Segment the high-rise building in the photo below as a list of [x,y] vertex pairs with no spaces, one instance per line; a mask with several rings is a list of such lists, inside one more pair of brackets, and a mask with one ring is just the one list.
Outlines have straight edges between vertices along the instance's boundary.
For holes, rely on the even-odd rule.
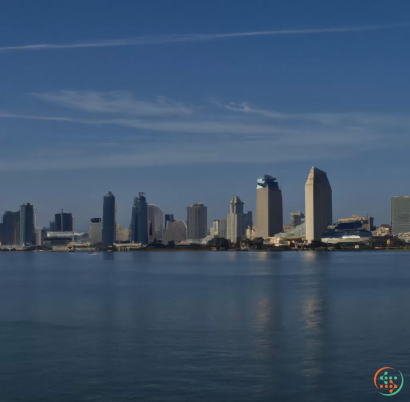
[[55,221],[51,221],[49,225],[49,231],[54,232],[56,231],[55,227],[56,229]]
[[274,235],[283,231],[283,217],[282,194],[281,190],[276,179],[269,175],[265,175],[264,177],[257,180],[256,207],[256,220],[255,224],[257,232],[257,236],[262,238],[273,237]]
[[2,233],[2,238],[1,243],[4,245],[15,245],[20,244],[19,239],[19,230],[20,212],[7,211],[3,214]]
[[245,219],[245,215],[243,212],[243,208],[244,204],[237,195],[230,201],[230,211],[227,217],[227,239],[234,243],[239,243],[241,236],[246,235]]
[[169,222],[173,222],[175,221],[174,218],[174,214],[165,214],[165,221],[164,228],[166,229]]
[[102,243],[107,246],[113,245],[116,240],[116,203],[115,196],[110,192],[104,197],[103,202],[103,218],[102,239]]
[[227,236],[227,220],[225,217],[224,219],[220,219],[216,220],[213,221],[213,224],[210,230],[210,234],[211,238],[216,237],[222,238],[226,238]]
[[16,211],[18,212],[13,212],[14,220],[13,239],[13,243],[11,244],[16,244],[14,245],[20,244],[20,211]]
[[33,205],[28,203],[21,205],[20,210],[20,245],[35,245],[35,213]]
[[102,222],[101,218],[92,218],[90,221],[90,228],[89,235],[90,245],[93,245],[92,246],[97,244],[102,243]]
[[55,214],[55,220],[54,231],[61,232],[67,232],[74,231],[74,224],[73,220],[74,220],[72,213],[64,213],[61,209],[61,213]]
[[[143,192],[140,192],[138,197],[135,196],[132,210],[131,227],[131,242],[135,243],[148,244],[148,206]],[[162,219],[161,222],[162,225]]]
[[187,235],[188,239],[204,239],[207,235],[207,207],[200,202],[187,207]]
[[253,225],[252,212],[250,211],[246,212],[248,213],[244,213],[244,224],[245,230],[249,227],[251,227],[252,229]]
[[302,224],[302,221],[305,217],[305,215],[299,211],[295,213],[290,213],[290,225],[293,229],[294,228],[299,225]]
[[410,196],[395,196],[391,198],[391,216],[392,234],[397,235],[400,233],[406,233],[410,232]]
[[319,169],[312,167],[309,173],[307,181],[305,185],[305,212],[306,216],[305,220],[306,224],[306,239],[309,243],[313,241],[320,241],[323,233],[327,230],[328,225],[332,225],[332,190],[326,173]]
[[222,218],[224,219],[219,219],[218,232],[218,237],[223,238],[227,238],[227,218]]
[[156,241],[162,241],[162,233],[163,229],[162,225],[163,219],[163,213],[161,209],[156,205],[152,204],[148,204],[147,208],[148,216],[148,239],[149,243]]

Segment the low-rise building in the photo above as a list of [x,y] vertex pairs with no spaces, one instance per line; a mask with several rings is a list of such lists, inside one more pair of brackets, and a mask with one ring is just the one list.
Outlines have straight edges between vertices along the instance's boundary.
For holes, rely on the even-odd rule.
[[117,224],[116,233],[116,243],[125,243],[130,242],[130,227],[122,229],[121,225]]
[[374,219],[374,218],[367,215],[368,216],[363,216],[352,214],[352,216],[347,218],[342,218],[338,219],[338,223],[355,223],[360,224],[360,227],[366,230],[371,231],[375,230],[374,223],[373,225]]
[[391,225],[386,224],[382,224],[382,225],[375,229],[375,230],[373,233],[374,236],[387,236],[392,234],[392,230]]

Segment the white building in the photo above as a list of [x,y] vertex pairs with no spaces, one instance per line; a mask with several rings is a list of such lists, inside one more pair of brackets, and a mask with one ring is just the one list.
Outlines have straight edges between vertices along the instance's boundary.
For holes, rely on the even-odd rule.
[[306,240],[310,243],[313,241],[320,241],[323,233],[327,230],[328,225],[332,225],[332,190],[326,173],[319,169],[312,167],[305,185],[305,212],[306,234]]
[[92,218],[90,221],[90,228],[89,235],[90,245],[95,245],[99,243],[102,243],[102,222],[101,218]]
[[246,233],[245,221],[245,217],[243,212],[243,208],[244,204],[237,195],[230,202],[230,211],[227,217],[227,239],[233,243],[237,243],[240,237]]

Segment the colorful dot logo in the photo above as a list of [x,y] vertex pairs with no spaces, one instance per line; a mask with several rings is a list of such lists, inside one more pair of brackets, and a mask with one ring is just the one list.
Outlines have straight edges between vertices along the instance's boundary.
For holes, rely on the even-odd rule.
[[374,382],[376,387],[379,391],[380,394],[387,396],[391,396],[397,394],[402,389],[403,385],[403,376],[400,371],[390,367],[383,367],[377,371],[374,377]]

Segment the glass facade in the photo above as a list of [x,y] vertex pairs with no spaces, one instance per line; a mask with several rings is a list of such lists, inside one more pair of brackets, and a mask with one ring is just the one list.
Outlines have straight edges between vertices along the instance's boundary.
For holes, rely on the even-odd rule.
[[[148,205],[145,197],[143,192],[140,192],[138,197],[134,197],[134,202],[132,210],[131,229],[131,242],[134,243],[148,244]],[[162,218],[161,220],[161,226],[162,224]]]
[[55,220],[54,231],[62,232],[67,231],[74,231],[73,219],[74,219],[72,214],[70,213],[66,213],[60,212],[62,213],[55,214]]
[[19,237],[20,239],[20,212],[16,212],[6,211],[3,215],[2,231],[1,242],[4,245],[15,245],[20,244]]
[[21,205],[20,210],[20,234],[19,245],[35,245],[35,214],[33,205],[29,203],[26,204]]
[[392,234],[397,235],[400,233],[406,233],[410,232],[410,196],[395,196],[391,198],[391,216]]
[[103,218],[102,241],[103,244],[109,246],[115,242],[116,238],[116,201],[114,195],[110,192],[104,197],[103,204]]

